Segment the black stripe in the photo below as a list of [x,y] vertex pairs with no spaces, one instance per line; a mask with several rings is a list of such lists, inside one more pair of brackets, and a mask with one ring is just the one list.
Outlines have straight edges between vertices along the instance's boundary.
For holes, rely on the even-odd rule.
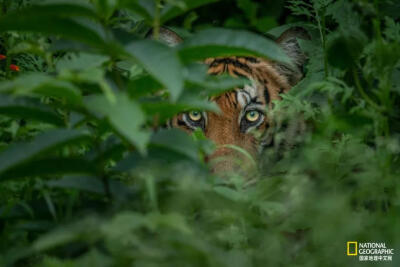
[[263,103],[259,101],[258,100],[258,96],[257,96],[253,98],[252,97],[251,102],[252,104],[256,104],[263,105]]
[[257,58],[251,57],[244,57],[244,59],[245,59],[251,63],[259,63],[259,60]]
[[270,101],[270,95],[267,87],[265,85],[264,90],[264,97],[267,105]]
[[177,122],[178,126],[187,126],[186,123],[182,120],[178,119]]
[[219,59],[215,59],[210,65],[210,67],[215,67],[219,65],[220,64],[230,65],[230,64],[247,72],[250,74],[252,73],[252,72],[251,68],[247,65],[240,62],[234,59],[228,58],[223,58]]
[[249,77],[240,73],[236,70],[234,70],[233,73],[238,76],[244,78],[249,78]]

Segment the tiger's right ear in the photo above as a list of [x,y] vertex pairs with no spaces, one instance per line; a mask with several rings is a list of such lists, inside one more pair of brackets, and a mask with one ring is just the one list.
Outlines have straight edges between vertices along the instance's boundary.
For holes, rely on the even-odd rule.
[[[175,46],[182,42],[183,40],[177,33],[165,27],[161,27],[159,31],[159,40],[166,44],[170,46]],[[154,39],[154,32],[152,28],[146,35],[146,38],[153,39]]]
[[291,60],[294,66],[289,67],[284,64],[278,63],[276,66],[279,72],[283,75],[287,77],[291,85],[295,85],[303,76],[302,69],[307,59],[307,57],[301,49],[297,39],[310,40],[310,36],[306,30],[300,27],[293,27],[295,28],[290,28],[281,34],[281,36],[276,39],[276,43],[280,46]]

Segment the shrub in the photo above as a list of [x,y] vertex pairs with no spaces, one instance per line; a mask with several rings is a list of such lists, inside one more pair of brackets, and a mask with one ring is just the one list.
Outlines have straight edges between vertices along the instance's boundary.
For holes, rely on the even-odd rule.
[[[400,248],[399,230],[400,122],[400,42],[399,5],[393,1],[336,0],[282,1],[267,4],[261,1],[161,0],[36,1],[2,1],[0,67],[0,265],[9,266],[242,266],[357,266],[359,258],[346,256],[346,241],[384,242],[397,253]],[[213,150],[213,144],[197,131],[192,137],[175,129],[153,130],[179,112],[192,109],[216,110],[216,106],[206,100],[207,96],[236,87],[242,81],[225,77],[208,77],[199,61],[209,56],[256,55],[283,61],[287,60],[265,36],[277,36],[287,27],[302,26],[313,38],[299,42],[309,59],[305,67],[305,78],[267,112],[275,122],[268,132],[275,141],[262,155],[260,169],[254,179],[248,180],[238,175],[223,179],[209,172],[203,157]],[[173,27],[187,39],[183,45],[173,48],[144,37],[151,27],[156,39],[161,25]],[[398,265],[399,259],[396,254],[390,264]],[[226,11],[222,17],[215,15],[222,10]]]

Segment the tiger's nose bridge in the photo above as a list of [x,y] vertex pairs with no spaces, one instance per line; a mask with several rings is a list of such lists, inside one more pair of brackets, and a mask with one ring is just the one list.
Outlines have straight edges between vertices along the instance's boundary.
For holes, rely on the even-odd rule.
[[210,133],[206,136],[213,141],[216,145],[216,149],[213,154],[208,157],[208,161],[212,168],[213,172],[218,172],[216,173],[235,171],[244,168],[248,165],[248,160],[241,151],[246,151],[244,137],[237,133],[233,131],[225,131],[220,128],[216,128],[214,133]]
[[221,145],[217,147],[216,151],[209,157],[209,162],[214,173],[215,172],[228,171],[232,171],[240,167],[240,155],[238,155],[234,149],[230,148],[228,144],[224,144],[226,145]]
[[235,114],[226,114],[224,111],[224,114],[220,114],[210,113],[209,116],[209,121],[205,133],[206,137],[214,141],[217,145],[221,145],[232,144],[236,145],[240,143],[240,138],[238,135],[239,128],[238,123],[231,117]]

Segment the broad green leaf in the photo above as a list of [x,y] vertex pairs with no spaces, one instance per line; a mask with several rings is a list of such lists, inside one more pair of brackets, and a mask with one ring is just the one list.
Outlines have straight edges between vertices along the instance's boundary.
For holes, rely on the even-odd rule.
[[96,170],[96,166],[92,163],[88,161],[81,158],[44,158],[42,159],[34,159],[24,163],[19,164],[16,166],[8,169],[1,173],[0,174],[0,181],[8,180],[17,178],[28,177],[54,175],[60,175],[83,174],[95,174]]
[[[74,85],[68,82],[59,80],[54,80],[44,84],[33,90],[33,93],[38,94],[43,96],[59,98],[65,100],[67,104],[74,105],[72,106],[77,106],[82,104],[82,95],[79,89]],[[18,90],[17,93],[21,93]]]
[[7,81],[0,83],[0,91],[7,92],[11,92],[18,95],[27,95],[36,94],[42,96],[55,97],[63,99],[69,104],[76,105],[80,104],[82,100],[81,91],[74,85],[66,81],[60,80],[45,74],[41,73],[31,73],[22,75],[11,81]]
[[164,101],[147,101],[145,100],[141,101],[141,105],[148,115],[156,115],[160,123],[164,123],[168,119],[181,112],[192,110],[199,110],[210,111],[218,113],[220,111],[218,107],[215,103],[191,94],[183,95],[180,98],[177,103],[172,103]]
[[79,240],[96,240],[100,236],[99,227],[101,226],[101,222],[98,218],[92,217],[88,217],[80,220],[76,223],[65,226],[59,228],[42,235],[36,240],[32,244],[32,249],[37,252],[48,250],[58,246],[65,245],[71,242]]
[[56,70],[61,71],[65,69],[77,71],[81,71],[93,68],[102,66],[103,64],[109,60],[109,57],[103,55],[93,54],[92,54],[81,52],[82,53],[68,55],[68,57],[64,57],[58,61],[57,60],[56,66]]
[[223,75],[213,76],[207,74],[207,68],[205,65],[193,64],[187,68],[186,76],[185,79],[188,85],[195,86],[201,88],[203,96],[214,95],[230,90],[235,88],[242,87],[250,81],[242,78],[235,78],[228,75]]
[[181,152],[177,152],[172,150],[167,146],[149,145],[147,153],[145,156],[142,155],[136,151],[132,152],[125,158],[119,162],[117,164],[114,169],[115,171],[122,172],[126,172],[136,170],[151,169],[151,171],[159,170],[162,173],[167,173],[169,169],[167,168],[172,168],[177,163],[188,160],[187,156],[182,154]]
[[48,151],[55,150],[61,147],[70,143],[78,143],[85,140],[88,140],[89,136],[81,131],[60,129],[46,132],[38,136],[30,142],[22,143],[15,143],[9,146],[4,150],[0,154],[0,173],[1,173],[10,168],[22,163],[27,162],[36,156],[40,154]]
[[44,83],[51,81],[53,78],[50,76],[43,73],[29,73],[18,76],[16,79],[4,81],[0,83],[0,92],[9,92],[15,89],[20,90],[30,91]]
[[178,232],[185,233],[183,234],[188,234],[192,233],[192,232],[184,217],[180,214],[174,213],[165,214],[155,213],[150,213],[150,214],[145,217],[147,217],[150,224],[146,225],[149,229],[154,230],[158,230],[158,228],[164,227],[169,228]]
[[[106,193],[103,181],[100,178],[88,176],[66,176],[62,178],[57,180],[46,181],[46,185],[53,188],[65,188],[74,189],[96,193],[104,194]],[[109,178],[110,193],[111,191],[112,195],[118,198],[128,195],[129,193],[128,189],[120,182]]]
[[109,20],[110,18],[114,13],[117,7],[117,0],[96,0],[92,1],[96,6],[98,14],[105,20]]
[[119,7],[128,9],[129,10],[149,23],[153,20],[155,12],[155,1],[151,0],[119,0]]
[[180,7],[176,5],[169,5],[165,7],[162,11],[161,18],[161,23],[164,23],[174,18],[191,10],[199,7],[205,5],[219,1],[220,0],[184,0],[186,1],[182,1],[184,5],[184,8]]
[[183,42],[179,48],[179,53],[182,59],[186,61],[200,60],[211,57],[244,56],[257,56],[266,58],[284,63],[290,64],[290,60],[284,52],[275,42],[271,40],[251,32],[240,30],[236,30],[217,28],[211,28],[199,32]]
[[43,11],[44,14],[41,13],[42,8],[36,7],[34,10],[28,9],[8,14],[0,18],[0,32],[12,31],[35,32],[44,34],[60,36],[79,41],[97,48],[104,48],[105,43],[99,32],[69,17],[59,16],[55,14],[49,15],[48,10]]
[[246,158],[248,159],[251,164],[252,164],[254,168],[255,166],[256,168],[257,164],[255,160],[251,154],[246,150],[238,146],[227,144],[222,146],[233,150],[236,151],[241,154]]
[[[151,140],[151,144],[154,145],[164,147],[187,156],[195,161],[199,159],[198,147],[196,143],[192,137],[188,134],[179,129],[172,129],[168,130],[161,130],[157,132],[152,136]],[[179,140],[179,142],[176,141]]]
[[178,102],[178,105],[185,108],[180,111],[197,110],[210,111],[215,113],[219,113],[221,111],[216,103],[204,98],[200,98],[196,95],[191,93],[187,93],[187,94],[182,95]]
[[33,243],[33,249],[36,251],[40,251],[55,247],[59,245],[66,244],[79,238],[79,234],[68,229],[61,229],[57,231],[53,231],[45,235],[43,235],[37,240]]
[[93,6],[86,2],[77,0],[52,0],[50,1],[46,0],[44,1],[36,1],[34,5],[21,10],[18,10],[18,14],[25,17],[29,16],[31,17],[35,16],[60,17],[86,17],[96,19],[97,15]]
[[118,133],[119,133],[131,143],[137,147],[144,154],[149,137],[149,133],[142,129],[142,126],[145,121],[145,117],[140,107],[136,102],[132,100],[126,95],[121,93],[121,94],[116,95],[116,99],[115,103],[108,101],[104,95],[96,95],[88,97],[85,101],[85,105],[90,111],[96,115],[98,114],[107,118]]
[[61,117],[48,107],[42,104],[38,100],[26,98],[14,98],[7,95],[0,95],[0,114],[12,117],[25,119],[43,122],[59,126],[64,126],[65,124],[64,120]]
[[244,202],[247,200],[247,196],[237,191],[225,186],[217,186],[214,188],[215,192],[216,192],[226,198],[236,202]]
[[146,216],[141,215],[140,213],[130,212],[121,212],[114,217],[108,222],[102,225],[100,229],[104,235],[108,238],[117,238],[117,239],[121,238],[125,235],[143,227],[151,223]]
[[142,96],[151,95],[163,88],[162,84],[161,84],[152,77],[149,75],[142,75],[134,79],[130,80],[127,86],[127,91],[129,95],[133,98],[137,98]]
[[113,91],[109,83],[105,77],[105,68],[96,67],[81,69],[78,72],[78,68],[74,70],[76,64],[72,64],[71,69],[63,68],[60,74],[60,77],[66,80],[70,80],[75,82],[88,83],[92,83],[97,85],[103,92],[109,101],[115,103],[115,96]]
[[183,88],[183,79],[181,62],[175,50],[165,45],[155,41],[149,40],[143,40],[132,43],[126,47],[127,51],[137,60],[139,64],[151,74],[155,79],[166,87],[170,93],[173,100],[176,100],[180,94]]

